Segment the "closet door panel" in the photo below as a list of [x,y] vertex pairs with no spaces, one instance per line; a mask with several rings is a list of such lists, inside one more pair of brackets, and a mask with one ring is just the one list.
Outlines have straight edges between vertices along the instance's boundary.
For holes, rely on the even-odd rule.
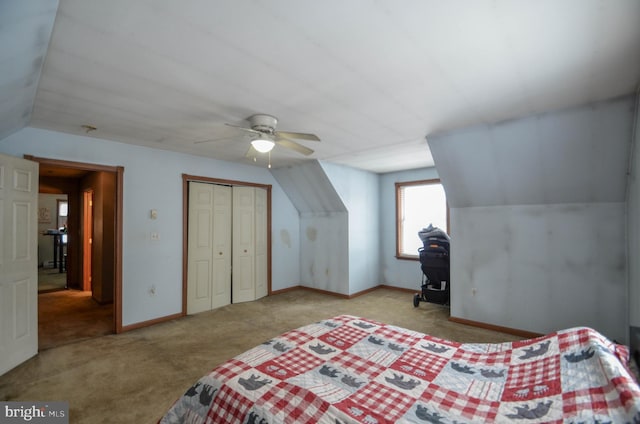
[[211,308],[216,308],[227,305],[231,302],[231,245],[232,201],[232,188],[227,186],[214,185],[214,192],[213,245],[214,243],[212,262],[212,285],[213,287]]
[[211,309],[211,288],[213,236],[213,189],[210,185],[191,182],[189,186],[189,211],[188,246],[187,313],[193,314]]
[[233,187],[233,254],[232,261],[233,265],[232,282],[232,293],[233,303],[255,300],[255,234],[254,209],[255,205],[254,198],[255,189],[252,187]]
[[229,304],[231,300],[231,187],[203,183],[189,182],[189,208],[187,313],[192,314],[209,310]]
[[267,224],[267,191],[264,189],[256,188],[255,193],[255,298],[258,299],[264,297],[268,294],[268,247],[267,243],[268,239],[267,235],[268,231]]

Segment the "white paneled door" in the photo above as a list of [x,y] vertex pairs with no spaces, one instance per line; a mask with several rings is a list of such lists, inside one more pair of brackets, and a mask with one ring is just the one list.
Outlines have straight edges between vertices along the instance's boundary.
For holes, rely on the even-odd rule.
[[211,184],[191,182],[189,186],[188,267],[187,299],[187,313],[192,314],[209,310],[229,304],[231,300],[231,228],[232,218],[231,187]]
[[232,294],[234,303],[256,300],[255,291],[255,277],[256,273],[255,258],[255,189],[252,187],[234,187],[233,196],[233,212],[234,216],[233,229],[233,265]]
[[0,375],[37,354],[38,348],[37,319],[37,207],[38,185],[38,163],[5,155],[0,155],[0,331]]
[[266,189],[256,189],[255,192],[255,280],[255,299],[267,296],[268,292],[268,238],[267,195]]
[[230,303],[250,301],[266,296],[268,291],[267,200],[267,191],[259,187],[229,186],[196,182],[189,182],[187,313],[192,314],[220,307]]

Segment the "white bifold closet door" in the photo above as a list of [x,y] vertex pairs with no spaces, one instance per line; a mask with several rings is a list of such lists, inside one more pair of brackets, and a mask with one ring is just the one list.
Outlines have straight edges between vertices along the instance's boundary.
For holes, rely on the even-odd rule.
[[220,307],[230,303],[231,295],[231,255],[232,191],[231,187],[226,186],[189,182],[188,246],[187,313],[192,314]]
[[192,314],[220,307],[228,304],[254,300],[267,295],[267,227],[266,190],[257,187],[227,186],[205,183],[189,182],[189,203],[187,303],[187,313]]

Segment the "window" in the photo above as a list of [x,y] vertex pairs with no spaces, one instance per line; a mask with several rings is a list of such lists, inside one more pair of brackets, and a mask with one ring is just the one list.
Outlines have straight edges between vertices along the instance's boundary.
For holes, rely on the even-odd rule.
[[57,229],[62,229],[60,228],[66,227],[68,216],[68,201],[59,199],[57,201]]
[[448,209],[445,192],[439,179],[427,180],[396,183],[396,257],[400,259],[418,259],[418,249],[423,246],[417,232],[431,224],[449,233],[448,222]]

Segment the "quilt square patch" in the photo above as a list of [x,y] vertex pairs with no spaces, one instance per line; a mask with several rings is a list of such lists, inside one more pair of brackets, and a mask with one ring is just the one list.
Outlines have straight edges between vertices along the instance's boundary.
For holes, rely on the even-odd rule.
[[504,400],[513,399],[525,399],[550,395],[559,393],[560,389],[560,361],[558,356],[551,356],[534,362],[529,362],[510,366],[509,373],[505,387]]
[[233,423],[241,422],[251,407],[253,402],[240,393],[227,386],[223,386],[219,391],[216,397],[216,401],[212,406],[207,415],[209,422],[224,423],[232,424]]
[[425,352],[429,355],[436,355],[441,357],[450,358],[455,354],[459,347],[457,344],[453,344],[444,340],[435,338],[428,337],[424,337],[412,346],[417,349],[421,350]]
[[[588,371],[594,367],[599,367],[606,364],[599,364],[605,358],[596,356],[594,348],[589,346],[585,348],[583,344],[574,350],[562,355],[561,360],[561,372],[562,386],[565,391],[573,391],[592,388],[590,387],[606,386],[608,383],[606,375],[601,373],[593,373]],[[586,367],[586,362],[594,362]]]
[[545,358],[559,355],[559,345],[556,339],[556,336],[548,336],[546,337],[541,337],[524,341],[513,342],[513,349],[511,352],[511,364],[518,364],[538,361]]
[[284,340],[288,341],[293,345],[301,345],[310,341],[314,339],[314,337],[302,331],[298,330],[292,330],[282,335],[278,339],[282,341]]
[[285,338],[278,337],[265,342],[261,345],[242,354],[237,357],[248,363],[253,364],[264,362],[265,355],[267,355],[271,358],[278,356],[296,347],[296,344]]
[[314,393],[330,403],[336,403],[343,400],[359,389],[368,384],[368,381],[355,373],[331,363],[326,363],[315,369],[287,380],[287,382],[304,388]]
[[398,371],[390,369],[377,376],[375,381],[382,385],[392,388],[395,391],[401,392],[408,396],[415,398],[419,398],[428,385],[428,382]]
[[387,367],[391,365],[391,364],[410,347],[407,345],[401,345],[392,341],[389,341],[374,334],[371,334],[364,338],[359,342],[348,349],[348,352],[366,359],[367,360],[381,365]]
[[386,369],[381,365],[368,361],[360,356],[354,355],[348,352],[344,352],[340,355],[332,358],[331,362],[337,366],[366,378],[373,379]]
[[409,408],[415,403],[416,399],[400,391],[395,390],[385,385],[372,381],[369,385],[353,394],[354,395],[335,405],[341,410],[347,414],[353,419],[360,423],[383,423],[394,422],[404,415]]
[[[440,386],[432,382],[426,389],[416,404],[412,408],[415,412],[422,411],[421,415],[427,417],[435,417],[434,411],[440,411],[440,414],[446,413],[448,417],[462,417],[461,423],[471,419],[474,422],[493,422],[496,416],[497,410],[500,403],[496,401],[481,399],[456,392]],[[422,408],[417,408],[419,404]]]
[[349,325],[344,325],[320,336],[318,339],[335,347],[341,350],[345,350],[347,349],[367,335],[366,331],[360,328],[356,328]]
[[510,422],[545,423],[563,423],[563,418],[562,401],[561,396],[552,396],[554,397],[542,398],[529,401],[517,402],[503,402],[499,404],[497,421]]
[[217,378],[220,382],[224,383],[230,379],[247,370],[251,369],[251,366],[244,362],[235,358],[222,364],[214,369],[209,375],[213,378]]
[[439,374],[432,382],[438,386],[447,387],[450,391],[481,399],[491,401],[499,401],[503,393],[507,376],[506,369],[497,367],[478,366],[475,364],[470,364],[452,359],[446,365]]
[[[268,416],[279,419],[279,422],[293,422],[303,424],[315,424],[319,422],[329,407],[329,403],[316,396],[311,392],[301,387],[295,386],[286,382],[281,382],[274,387],[268,392],[264,394],[256,404],[258,410],[268,411]],[[256,414],[256,418],[253,422],[257,423],[261,422],[259,414]]]
[[368,333],[372,333],[376,331],[380,328],[384,328],[385,327],[381,324],[371,320],[360,318],[362,319],[358,319],[352,320],[347,323],[348,326],[356,328],[363,330]]
[[581,327],[579,328],[575,328],[570,331],[562,330],[558,332],[558,342],[560,350],[563,351],[587,346],[591,344],[594,338],[600,342],[605,342],[605,344],[610,344],[610,342],[602,337],[597,333],[586,327]]
[[460,361],[476,365],[479,367],[486,366],[499,366],[508,367],[512,357],[512,350],[507,350],[489,353],[473,351],[461,348],[456,351],[451,360]]
[[392,364],[390,368],[397,370],[424,380],[431,381],[436,378],[449,361],[448,358],[432,354],[420,349],[411,348]]
[[237,391],[249,399],[254,401],[276,384],[281,381],[263,373],[256,369],[251,369],[239,375],[234,379],[229,381],[228,385],[234,385]]
[[311,324],[299,328],[300,332],[304,333],[308,335],[313,338],[315,338],[332,330],[334,327],[326,325],[322,322],[319,322]]
[[282,380],[303,373],[320,365],[324,360],[306,351],[305,349],[298,347],[287,352],[273,359],[262,364],[257,368],[269,375],[276,377]]

